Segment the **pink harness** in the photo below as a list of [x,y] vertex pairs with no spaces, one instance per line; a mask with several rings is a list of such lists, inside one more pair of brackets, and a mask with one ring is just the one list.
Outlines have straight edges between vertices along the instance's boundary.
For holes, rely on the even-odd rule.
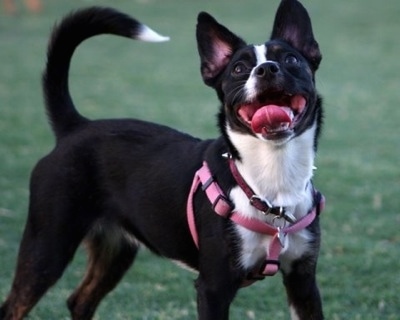
[[[324,207],[324,198],[319,192],[315,191],[315,197],[317,205],[305,216],[286,227],[276,227],[258,219],[248,218],[233,210],[233,207],[229,199],[227,199],[220,187],[214,179],[206,162],[203,162],[203,165],[195,174],[188,198],[187,207],[187,217],[189,228],[194,242],[199,248],[197,229],[196,229],[193,204],[193,197],[201,183],[203,192],[205,191],[214,211],[222,217],[227,218],[245,228],[255,232],[272,236],[272,240],[269,245],[266,251],[266,258],[260,269],[250,275],[249,280],[260,280],[267,276],[275,275],[279,269],[279,256],[283,247],[283,243],[284,237],[288,234],[295,233],[309,226]],[[243,186],[244,181],[238,172],[233,160],[230,160],[231,171],[241,187],[250,189],[247,185]],[[289,222],[285,214],[276,215],[277,218],[284,218]],[[267,214],[272,212],[275,208],[269,207]],[[245,190],[248,197],[253,197]],[[282,207],[279,212],[284,212]],[[251,203],[256,207],[250,199]]]

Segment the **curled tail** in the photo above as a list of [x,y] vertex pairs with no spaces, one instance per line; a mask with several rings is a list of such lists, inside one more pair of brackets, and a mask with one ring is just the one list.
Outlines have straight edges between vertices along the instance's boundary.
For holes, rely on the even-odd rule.
[[112,34],[129,38],[153,42],[167,41],[169,38],[160,35],[145,25],[125,14],[110,8],[90,7],[90,8],[79,10],[65,17],[53,30],[49,43],[47,55],[47,63],[43,75],[42,83],[47,113],[53,129],[57,138],[60,138],[88,120],[79,114],[74,105],[69,91],[68,82],[69,69],[72,56],[78,45],[85,40],[91,37],[102,34]]

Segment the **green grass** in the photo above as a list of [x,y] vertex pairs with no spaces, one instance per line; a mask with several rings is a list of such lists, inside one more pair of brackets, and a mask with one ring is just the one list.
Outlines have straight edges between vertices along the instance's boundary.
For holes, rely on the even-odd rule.
[[[370,320],[399,318],[400,310],[398,292],[400,285],[400,199],[400,125],[400,79],[400,43],[398,39],[400,7],[398,0],[311,1],[305,3],[311,13],[316,36],[319,41],[324,57],[317,79],[317,85],[325,101],[325,126],[317,160],[316,185],[327,196],[327,207],[322,216],[323,240],[318,275],[327,319],[355,319]],[[258,43],[268,38],[277,1],[249,1],[237,3],[228,0],[212,1],[192,1],[121,0],[112,2],[114,6],[134,15],[157,30],[171,36],[172,42],[162,44],[133,43],[124,39],[106,36],[93,39],[79,48],[74,59],[71,74],[71,91],[80,111],[91,118],[137,117],[163,123],[201,137],[216,137],[215,115],[218,105],[215,94],[201,83],[194,32],[196,16],[201,9],[210,12],[250,42]],[[34,163],[53,147],[53,138],[43,111],[39,77],[45,61],[45,48],[49,31],[54,22],[71,9],[84,5],[107,4],[106,0],[77,2],[73,1],[47,0],[42,14],[32,15],[22,10],[15,16],[0,15],[0,300],[5,297],[10,287],[18,246],[26,216],[29,174]],[[103,301],[96,315],[96,319],[195,319],[195,294],[192,284],[195,276],[178,268],[170,262],[155,257],[144,250],[118,288]],[[280,277],[276,276],[241,291],[231,309],[232,319],[289,319]],[[32,311],[30,319],[68,319],[68,313],[64,302],[84,273],[85,257],[81,249],[62,279]]]

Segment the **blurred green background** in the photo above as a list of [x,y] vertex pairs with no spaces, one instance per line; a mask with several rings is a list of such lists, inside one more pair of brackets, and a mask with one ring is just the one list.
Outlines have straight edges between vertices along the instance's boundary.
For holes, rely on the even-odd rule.
[[[216,95],[201,82],[194,30],[198,11],[207,11],[250,43],[261,43],[268,39],[278,1],[240,1],[117,0],[81,1],[43,0],[42,12],[30,13],[20,0],[16,0],[18,11],[11,15],[1,11],[0,18],[0,300],[4,299],[10,287],[18,247],[26,217],[30,170],[39,158],[51,150],[54,140],[44,113],[41,94],[40,77],[44,65],[47,39],[54,22],[72,9],[92,5],[111,5],[132,15],[171,38],[171,42],[159,44],[134,43],[126,39],[108,36],[94,38],[79,47],[73,61],[70,80],[73,98],[81,113],[91,118],[137,117],[165,124],[204,138],[215,137],[218,133],[215,117],[218,107]],[[317,85],[325,101],[325,125],[317,159],[316,185],[327,197],[327,206],[322,215],[323,240],[318,275],[327,319],[399,319],[400,309],[398,294],[400,283],[400,125],[400,39],[400,1],[355,0],[317,1],[305,0],[305,4],[313,20],[314,32],[323,53],[323,61],[317,76]],[[196,276],[180,269],[170,262],[156,257],[143,250],[121,284],[102,302],[95,319],[195,319],[195,293],[192,283]],[[284,292],[279,275],[241,290],[231,309],[231,319],[289,319]],[[69,319],[65,301],[82,276],[85,264],[84,250],[80,250],[62,279],[32,311],[30,319]]]

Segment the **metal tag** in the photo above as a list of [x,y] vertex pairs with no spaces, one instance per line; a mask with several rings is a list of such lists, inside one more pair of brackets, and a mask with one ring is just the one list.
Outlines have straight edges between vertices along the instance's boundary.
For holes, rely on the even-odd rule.
[[279,241],[282,248],[284,248],[285,244],[285,241],[286,235],[279,226],[277,229],[278,232],[277,235]]

